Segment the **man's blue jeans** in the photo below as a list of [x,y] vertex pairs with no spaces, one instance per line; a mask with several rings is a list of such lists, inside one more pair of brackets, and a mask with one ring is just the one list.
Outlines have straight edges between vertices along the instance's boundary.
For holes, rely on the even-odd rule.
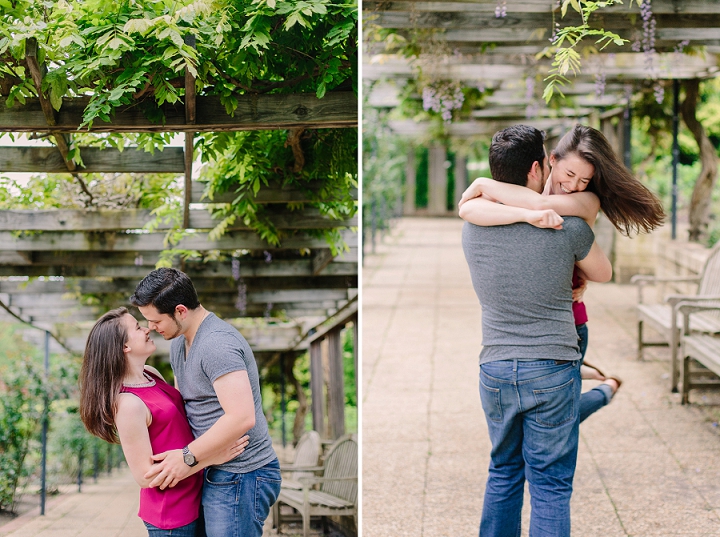
[[570,537],[570,500],[578,450],[579,414],[581,382],[579,370],[580,361],[558,362],[551,360],[526,361],[506,360],[483,364],[480,368],[480,395],[488,426],[492,449],[480,528],[480,537],[519,537],[525,480],[529,483],[531,503],[530,537]]
[[210,467],[205,473],[202,499],[207,537],[262,537],[263,526],[271,507],[275,502],[279,494],[281,482],[279,462],[275,460],[254,471],[246,473],[232,473]]

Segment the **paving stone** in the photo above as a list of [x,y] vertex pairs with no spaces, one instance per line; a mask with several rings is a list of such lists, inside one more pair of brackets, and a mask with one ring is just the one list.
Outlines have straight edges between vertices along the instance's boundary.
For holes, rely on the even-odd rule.
[[[478,393],[478,357],[481,347],[481,314],[460,247],[461,221],[455,218],[401,218],[385,242],[378,244],[378,255],[366,257],[362,287],[371,299],[362,319],[373,329],[373,341],[363,352],[363,381],[370,372],[363,408],[363,435],[372,430],[372,438],[363,436],[363,484],[373,491],[369,498],[363,493],[363,537],[406,535],[412,537],[477,535],[490,448]],[[679,395],[669,393],[669,354],[666,348],[648,349],[642,362],[637,360],[635,303],[637,294],[634,286],[590,283],[585,298],[589,313],[590,341],[587,358],[609,374],[617,374],[625,382],[613,402],[580,425],[581,439],[572,505],[573,537],[640,537],[680,535],[720,536],[720,439],[713,415],[720,403],[720,392],[698,391],[691,394],[692,405],[680,405]],[[522,535],[527,537],[530,509],[527,488],[522,518]],[[395,420],[386,416],[392,411],[408,418]],[[428,387],[422,394],[413,394],[420,385]],[[596,385],[585,381],[584,390]]]

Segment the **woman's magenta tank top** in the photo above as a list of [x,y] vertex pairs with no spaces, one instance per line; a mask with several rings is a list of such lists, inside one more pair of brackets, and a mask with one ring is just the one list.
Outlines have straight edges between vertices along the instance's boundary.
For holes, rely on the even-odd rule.
[[[145,374],[156,381],[154,386],[140,387],[123,386],[122,392],[134,394],[142,400],[148,408],[152,416],[152,421],[148,429],[153,455],[174,449],[181,449],[194,440],[186,415],[183,401],[179,391],[146,369]],[[201,498],[202,476],[204,472],[199,472],[179,482],[175,487],[162,490],[158,488],[142,488],[140,494],[139,511],[138,515],[142,520],[162,529],[173,529],[189,524],[198,518]]]

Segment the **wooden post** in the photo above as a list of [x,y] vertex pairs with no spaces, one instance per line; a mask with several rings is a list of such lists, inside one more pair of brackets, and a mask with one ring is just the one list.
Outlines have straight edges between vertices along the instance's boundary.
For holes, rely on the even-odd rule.
[[330,432],[333,439],[336,439],[345,434],[345,417],[344,412],[345,404],[343,363],[341,334],[342,326],[340,326],[327,333],[328,349],[329,375],[328,392],[329,397],[328,414],[330,426]]
[[454,174],[454,205],[456,207],[461,198],[462,194],[468,185],[467,158],[465,155],[456,154]]
[[415,147],[408,148],[405,170],[405,184],[403,202],[403,215],[412,215],[415,213],[416,183],[416,160]]
[[448,212],[446,207],[447,193],[447,171],[445,164],[447,156],[445,147],[441,145],[432,145],[429,150],[428,181],[428,214],[433,215],[446,215]]
[[355,316],[353,320],[353,343],[354,365],[354,369],[355,389],[357,404],[359,408],[360,405],[359,399],[358,370],[359,341],[358,334],[358,321],[359,317]]
[[323,374],[321,346],[322,339],[314,340],[310,345],[310,371],[311,377],[310,382],[312,399],[311,400],[313,423],[313,429],[318,432],[321,438],[325,437],[324,417]]

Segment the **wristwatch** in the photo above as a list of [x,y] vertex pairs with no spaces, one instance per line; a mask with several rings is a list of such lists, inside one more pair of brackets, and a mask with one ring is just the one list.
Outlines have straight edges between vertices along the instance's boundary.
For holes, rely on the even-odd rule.
[[184,461],[188,466],[193,467],[198,464],[198,462],[194,455],[191,453],[188,446],[187,446],[182,449],[182,452]]

